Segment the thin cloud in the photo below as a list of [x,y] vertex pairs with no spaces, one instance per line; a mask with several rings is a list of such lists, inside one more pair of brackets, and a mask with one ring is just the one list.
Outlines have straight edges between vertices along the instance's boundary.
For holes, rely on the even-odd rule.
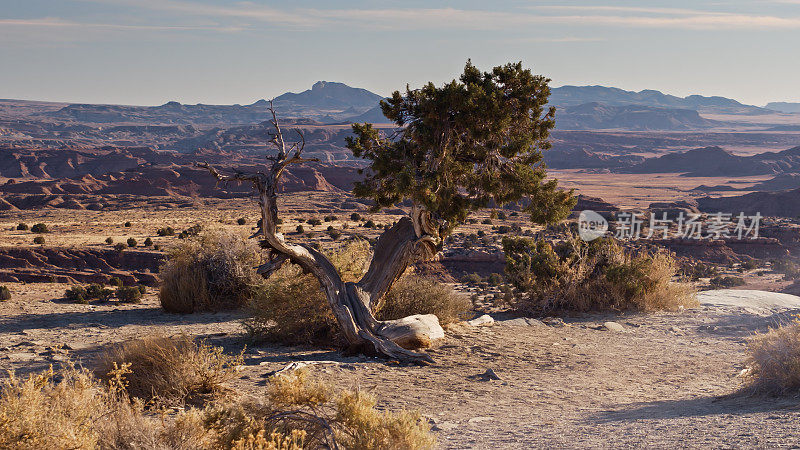
[[220,31],[232,32],[233,31],[241,31],[243,28],[235,27],[201,26],[170,26],[148,25],[133,25],[109,23],[90,23],[69,21],[57,18],[42,18],[40,19],[0,19],[0,27],[18,28],[67,28],[98,29],[128,31],[185,31],[189,30]]

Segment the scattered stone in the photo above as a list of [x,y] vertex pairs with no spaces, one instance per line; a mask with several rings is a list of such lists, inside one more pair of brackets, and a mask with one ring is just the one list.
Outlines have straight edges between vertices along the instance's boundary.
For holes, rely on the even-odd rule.
[[448,421],[441,421],[443,422],[436,423],[431,429],[434,431],[448,431],[454,429],[458,427],[458,424]]
[[480,416],[477,417],[469,418],[468,423],[471,423],[469,424],[484,422],[491,421],[495,420],[492,417]]
[[675,333],[682,333],[683,330],[676,326],[672,326],[668,329],[672,332]]
[[603,323],[603,325],[604,329],[608,331],[617,332],[622,332],[624,331],[624,327],[620,324],[616,322],[610,321]]
[[547,317],[543,319],[542,318],[541,322],[548,326],[552,327],[559,328],[567,326],[567,325],[563,320],[563,319],[555,317]]
[[495,322],[493,318],[487,314],[483,315],[469,321],[467,321],[468,324],[472,326],[484,326],[493,324]]

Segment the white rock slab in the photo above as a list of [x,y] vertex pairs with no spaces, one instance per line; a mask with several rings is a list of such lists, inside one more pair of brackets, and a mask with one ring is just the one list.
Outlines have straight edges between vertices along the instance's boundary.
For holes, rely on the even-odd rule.
[[800,297],[795,295],[755,290],[738,290],[724,289],[720,290],[704,291],[697,294],[697,298],[701,305],[714,306],[730,306],[744,308],[752,308],[772,311],[776,310],[795,309],[800,309]]

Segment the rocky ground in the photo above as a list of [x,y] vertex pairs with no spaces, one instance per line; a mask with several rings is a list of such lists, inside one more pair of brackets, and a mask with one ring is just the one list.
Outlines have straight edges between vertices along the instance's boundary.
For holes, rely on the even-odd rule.
[[741,391],[742,380],[738,375],[745,366],[745,342],[752,334],[787,321],[800,309],[800,298],[783,294],[761,294],[750,291],[721,291],[701,295],[702,306],[685,312],[624,315],[593,315],[550,321],[515,319],[496,314],[493,323],[477,326],[464,323],[449,328],[446,338],[429,351],[437,363],[427,367],[403,366],[365,357],[345,357],[333,349],[249,346],[237,313],[177,315],[162,313],[153,290],[140,305],[75,305],[59,301],[65,285],[42,283],[14,286],[15,298],[2,304],[0,324],[0,369],[26,373],[71,360],[89,366],[98,352],[112,343],[155,334],[187,334],[206,338],[230,352],[245,350],[246,361],[234,388],[254,397],[264,395],[267,374],[294,362],[321,362],[308,367],[313,375],[343,386],[370,390],[379,397],[381,408],[417,408],[432,422],[440,448],[611,447],[795,447],[800,444],[796,426],[800,417],[797,399],[768,398]]

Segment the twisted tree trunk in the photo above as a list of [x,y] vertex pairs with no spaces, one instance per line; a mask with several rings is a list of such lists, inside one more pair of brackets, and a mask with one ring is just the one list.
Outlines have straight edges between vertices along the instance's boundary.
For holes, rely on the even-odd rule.
[[278,149],[277,155],[267,157],[272,163],[268,173],[252,173],[236,172],[231,175],[223,175],[207,164],[197,164],[207,169],[220,181],[251,181],[258,193],[262,217],[262,227],[254,236],[261,235],[270,251],[269,261],[258,268],[258,273],[267,278],[287,261],[299,265],[305,272],[313,274],[319,281],[340,328],[351,347],[360,351],[372,351],[389,358],[418,363],[429,363],[433,361],[429,355],[404,348],[417,346],[439,337],[442,332],[436,317],[415,316],[394,321],[377,321],[370,307],[382,298],[410,264],[420,260],[432,258],[437,253],[440,242],[439,234],[429,212],[414,206],[409,217],[404,217],[378,238],[368,272],[357,282],[343,282],[337,270],[326,256],[308,245],[287,243],[278,229],[277,187],[280,176],[288,165],[315,160],[302,158],[303,143],[295,143],[287,150],[275,113],[270,104],[276,134],[271,141]]

